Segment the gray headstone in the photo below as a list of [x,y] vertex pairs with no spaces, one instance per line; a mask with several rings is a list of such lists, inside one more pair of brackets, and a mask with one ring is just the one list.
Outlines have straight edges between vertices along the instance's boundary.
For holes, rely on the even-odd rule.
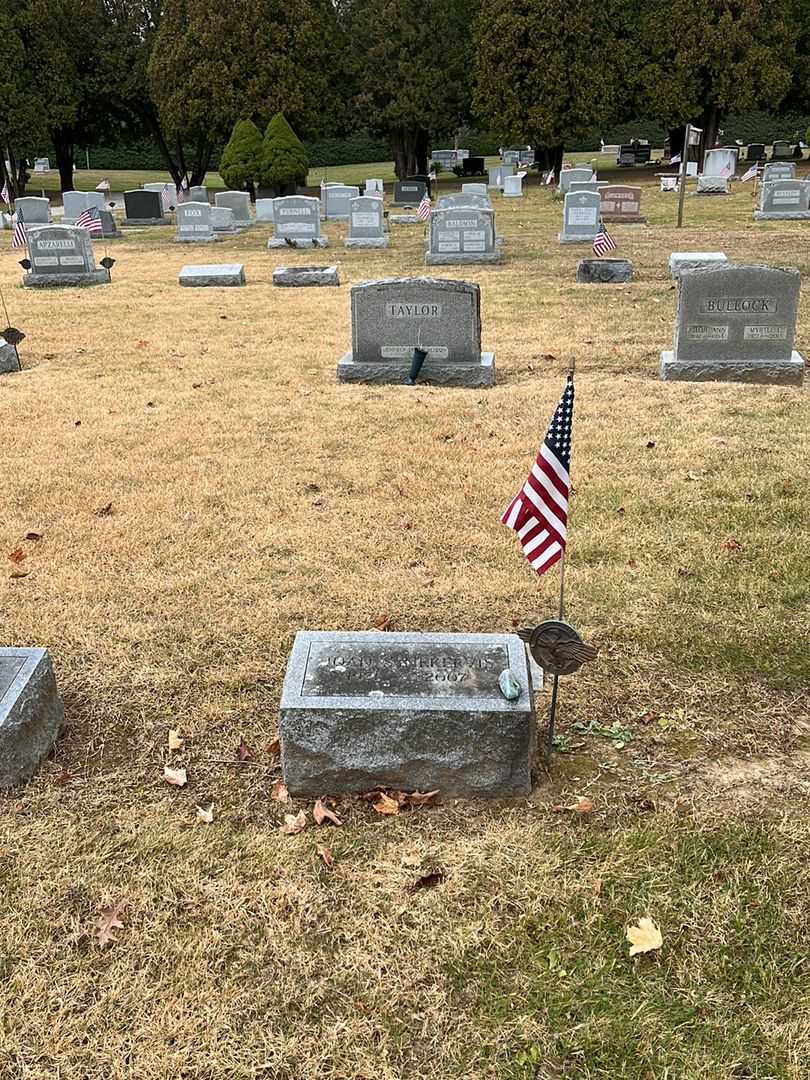
[[709,149],[705,153],[702,175],[709,176],[731,178],[735,175],[738,159],[737,148],[726,148]]
[[394,195],[392,205],[399,206],[410,206],[417,207],[427,190],[427,186],[424,181],[412,180],[407,180],[403,181],[396,181],[394,189]]
[[349,219],[351,200],[360,196],[360,187],[341,184],[330,184],[322,187],[322,209],[323,215],[326,219],[345,220]]
[[87,230],[73,226],[59,225],[47,225],[28,229],[28,247],[32,268],[23,278],[23,284],[28,287],[84,286],[110,282],[110,275],[106,269],[97,269],[90,235]]
[[728,257],[723,252],[673,252],[669,259],[669,265],[672,278],[677,280],[684,271],[704,268],[712,266],[724,265],[728,263]]
[[124,192],[125,211],[124,226],[164,226],[170,224],[164,214],[160,192],[146,189],[136,189]]
[[366,179],[364,186],[364,193],[368,195],[376,193],[382,195],[384,192],[384,184],[382,179],[374,178]]
[[0,374],[14,373],[20,370],[20,366],[18,354],[16,348],[0,336]]
[[50,752],[58,735],[64,716],[64,706],[59,696],[50,657],[47,650],[39,648],[0,648],[0,788],[6,788],[29,780]]
[[606,187],[610,185],[605,181],[599,181],[595,179],[587,181],[570,181],[568,190],[571,193],[578,191],[588,191],[600,193]]
[[[529,793],[536,735],[532,685],[523,644],[516,635],[302,631],[297,634],[287,668],[280,703],[281,760],[285,784],[293,796],[363,792],[376,787],[426,791],[435,790],[448,797],[511,797]],[[521,692],[516,700],[506,700],[497,683],[502,670],[510,670]]]
[[176,212],[177,233],[174,241],[182,243],[211,243],[217,240],[211,220],[211,208],[209,202],[186,202],[178,205]]
[[695,194],[700,195],[727,195],[730,193],[729,188],[729,180],[724,177],[702,174],[697,177],[697,182]]
[[[142,185],[142,189],[148,191],[156,192],[162,195],[163,192],[168,182],[150,182]],[[171,189],[171,184],[168,185]]]
[[336,286],[340,285],[337,266],[280,266],[274,269],[272,276],[273,284],[277,286],[290,287],[303,287]]
[[48,224],[51,220],[49,199],[40,197],[26,196],[17,199],[14,207],[17,212],[22,214],[22,219],[26,225],[41,224]]
[[641,215],[641,208],[642,188],[622,185],[609,185],[600,189],[601,210],[602,220],[608,222],[643,223],[647,220]]
[[485,194],[483,195],[463,192],[458,194],[450,194],[439,197],[436,204],[435,210],[454,209],[460,207],[475,207],[485,209],[492,209],[492,204],[489,196]]
[[215,196],[215,206],[233,209],[234,223],[238,229],[240,229],[254,225],[250,207],[250,196],[247,192],[233,191],[217,192]]
[[590,182],[594,179],[594,174],[591,166],[567,169],[563,169],[560,173],[559,180],[559,192],[567,195],[571,182]]
[[495,361],[493,353],[481,353],[480,288],[475,283],[427,278],[402,278],[366,282],[353,286],[351,292],[352,348],[338,364],[338,381],[385,383],[403,383],[409,374],[415,346],[424,349],[428,354],[419,378],[438,385],[476,387],[493,385],[495,380]]
[[93,205],[100,211],[105,207],[104,193],[95,191],[88,192],[80,191],[68,191],[63,194],[63,204],[64,212],[62,220],[62,224],[73,224],[78,216]]
[[560,243],[591,243],[599,231],[600,224],[601,204],[600,193],[595,191],[582,191],[566,194],[563,209],[563,229],[558,238]]
[[689,271],[681,273],[676,320],[674,350],[661,353],[661,378],[693,381],[726,381],[801,385],[804,373],[804,360],[793,348],[801,275],[796,269],[748,265],[730,265]]
[[102,226],[102,235],[104,239],[120,238],[123,234],[118,227],[115,219],[111,211],[106,209],[99,209],[99,216]]
[[466,195],[479,195],[489,199],[487,184],[475,182],[470,182],[468,183],[462,183],[461,190],[461,194]]
[[383,200],[376,196],[361,196],[351,200],[349,206],[349,231],[344,243],[347,248],[379,248],[388,246],[389,238],[385,230],[385,224]]
[[633,267],[631,262],[625,259],[598,258],[579,261],[576,274],[576,281],[580,283],[623,283],[633,280]]
[[431,265],[450,265],[500,262],[502,256],[496,245],[494,210],[488,208],[470,207],[460,207],[433,211],[430,217],[426,264]]
[[34,159],[34,173],[40,173],[50,171],[50,165],[49,158],[45,157]]
[[498,189],[503,188],[504,178],[511,175],[514,175],[516,170],[514,165],[508,165],[503,164],[488,168],[488,181],[487,185],[488,189]]
[[211,206],[210,211],[210,218],[213,230],[216,235],[237,235],[238,231],[234,223],[233,212],[229,207],[223,207]]
[[274,219],[274,204],[275,200],[272,198],[258,198],[255,203],[256,217],[256,221],[267,221],[272,222]]
[[810,218],[810,182],[796,179],[787,179],[764,182],[760,188],[760,209],[754,212],[754,220],[805,220]]
[[796,167],[795,162],[778,162],[765,164],[762,171],[761,182],[763,183],[779,180],[795,179]]
[[196,202],[210,202],[207,186],[202,185],[190,186],[189,193],[189,200]]
[[245,276],[243,264],[211,264],[207,265],[187,265],[182,268],[179,275],[179,285],[189,287],[197,287],[220,286],[229,287],[245,285]]
[[291,241],[296,247],[328,247],[328,238],[320,235],[320,199],[311,197],[295,195],[276,199],[274,207],[274,235],[268,242],[268,248],[287,246],[287,241]]

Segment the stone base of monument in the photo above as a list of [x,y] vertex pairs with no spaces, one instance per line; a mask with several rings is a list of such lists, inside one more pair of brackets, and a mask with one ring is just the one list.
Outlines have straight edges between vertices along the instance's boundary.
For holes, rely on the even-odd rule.
[[246,281],[243,264],[211,264],[209,265],[187,265],[182,268],[179,275],[179,285],[189,287],[223,286],[228,287],[245,285]]
[[633,280],[633,267],[630,261],[623,259],[605,259],[586,259],[579,262],[576,273],[576,281],[580,283],[623,283]]
[[[487,388],[496,384],[495,353],[481,352],[479,363],[456,362],[429,357],[424,364],[418,378],[418,382],[439,386],[471,388]],[[338,383],[405,384],[410,373],[412,362],[410,358],[404,359],[355,362],[351,350],[338,361],[337,374]]]
[[723,252],[672,252],[669,258],[669,265],[672,279],[677,280],[684,271],[692,270],[727,264],[729,259]]
[[28,273],[23,276],[23,286],[33,288],[82,287],[110,283],[110,272],[106,269],[100,268],[90,272],[64,273],[55,274],[39,273]]
[[0,648],[0,788],[6,788],[28,780],[51,750],[63,721],[64,708],[58,693],[51,661],[47,650],[40,648]]
[[123,226],[132,226],[136,227],[145,226],[166,226],[170,225],[170,221],[164,217],[159,218],[137,219],[124,218],[123,223],[122,221]]
[[289,243],[284,237],[271,237],[267,242],[267,248],[282,248],[292,246],[299,249],[316,248],[325,248],[329,247],[329,238],[324,236],[318,237],[292,239]]
[[392,224],[402,225],[419,224],[420,220],[416,213],[412,214],[389,214],[388,221]]
[[694,195],[729,195],[729,180],[725,177],[707,176],[701,175],[697,177],[697,186]]
[[[360,793],[375,789],[438,791],[441,796],[499,798],[525,796],[531,789],[536,742],[533,688],[523,642],[513,634],[459,634],[301,631],[296,635],[284,682],[280,705],[281,761],[285,785],[292,796]],[[506,699],[498,683],[502,672],[508,669],[520,690],[516,700]]]
[[810,220],[810,211],[755,211],[753,217],[755,221],[780,220]]
[[340,284],[337,266],[280,266],[274,269],[272,276],[273,285],[285,287],[303,287],[336,286]]
[[9,344],[0,336],[0,374],[13,373],[21,370],[18,354],[15,346]]
[[467,265],[499,263],[504,259],[501,251],[481,252],[449,252],[439,253],[427,251],[425,258],[425,263],[432,266],[441,265]]
[[794,350],[790,359],[780,360],[771,359],[709,360],[701,362],[697,360],[676,361],[674,351],[663,351],[660,355],[660,376],[663,381],[714,381],[801,386],[804,380],[805,362],[801,355]]
[[194,244],[207,244],[214,243],[219,241],[219,236],[215,235],[202,236],[186,235],[178,235],[173,238],[175,243]]
[[592,245],[595,238],[596,238],[596,234],[590,235],[573,235],[562,232],[558,234],[558,242],[561,244],[588,244]]
[[390,244],[390,237],[386,235],[381,237],[351,238],[346,238],[343,245],[347,248],[387,248]]
[[646,218],[642,216],[602,213],[602,222],[609,223],[636,226],[643,226],[648,223]]

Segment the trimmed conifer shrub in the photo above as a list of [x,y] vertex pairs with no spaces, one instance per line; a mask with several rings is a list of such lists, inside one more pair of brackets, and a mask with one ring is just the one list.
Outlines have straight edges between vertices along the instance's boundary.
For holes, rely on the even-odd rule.
[[252,190],[260,174],[263,144],[261,132],[252,120],[246,119],[238,121],[234,128],[230,139],[221,154],[219,165],[220,174],[227,185],[234,190]]
[[306,183],[309,165],[306,150],[285,118],[279,111],[270,121],[266,130],[262,146],[260,177],[263,184],[276,189],[282,193]]

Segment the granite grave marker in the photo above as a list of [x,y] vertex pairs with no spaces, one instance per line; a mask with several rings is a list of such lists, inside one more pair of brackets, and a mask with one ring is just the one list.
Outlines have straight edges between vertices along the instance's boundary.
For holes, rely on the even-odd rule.
[[124,192],[125,216],[123,223],[126,226],[169,226],[169,221],[165,216],[160,192],[143,189],[135,189]]
[[110,282],[110,275],[107,269],[96,267],[91,237],[87,230],[69,225],[48,225],[28,228],[28,247],[31,269],[23,278],[23,285],[27,287],[52,287],[85,286]]
[[29,780],[52,749],[64,719],[64,707],[58,693],[54,672],[48,650],[40,648],[0,648],[0,788],[6,788]]
[[349,231],[344,243],[347,248],[384,248],[389,246],[389,237],[385,230],[385,224],[383,200],[376,195],[354,197],[349,204]]
[[179,243],[211,243],[217,240],[211,221],[211,208],[208,202],[188,202],[178,205],[176,213],[177,232],[174,240]]
[[563,228],[558,238],[560,243],[591,243],[599,231],[601,207],[601,199],[599,191],[582,191],[566,194],[563,209]]
[[312,197],[296,195],[276,198],[274,208],[274,235],[268,241],[268,248],[289,246],[288,241],[298,247],[327,247],[329,242],[327,236],[320,236],[320,199]]
[[447,265],[500,262],[503,255],[496,247],[494,211],[488,208],[466,206],[432,211],[430,218],[426,265]]

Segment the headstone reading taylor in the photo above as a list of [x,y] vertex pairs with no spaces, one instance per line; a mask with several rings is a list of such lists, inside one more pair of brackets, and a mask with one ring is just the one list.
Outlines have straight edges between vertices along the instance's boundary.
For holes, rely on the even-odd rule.
[[52,748],[64,719],[64,707],[58,693],[53,669],[48,651],[41,648],[0,648],[0,788],[7,788],[30,779]]
[[348,248],[384,248],[389,246],[389,237],[385,230],[385,225],[383,200],[376,195],[355,197],[349,201],[349,232],[343,244]]
[[274,207],[274,235],[268,240],[267,247],[272,248],[289,246],[288,241],[295,247],[327,247],[329,242],[327,237],[320,235],[320,202],[318,198],[297,195],[277,198]]
[[64,225],[48,225],[30,228],[28,232],[28,250],[31,263],[31,271],[23,276],[23,285],[29,287],[44,287],[85,286],[110,282],[110,275],[107,269],[96,267],[90,233],[82,228]]
[[[439,792],[446,797],[504,798],[528,794],[531,787],[531,768],[535,747],[535,720],[532,683],[523,642],[516,635],[300,631],[296,636],[283,685],[280,707],[281,760],[285,785],[293,796],[365,792],[376,787]],[[508,700],[499,687],[499,677],[508,669],[521,690],[516,700]]]
[[338,382],[404,383],[409,375],[416,347],[427,352],[419,377],[436,386],[487,387],[495,383],[495,354],[481,351],[480,287],[475,283],[427,278],[400,278],[359,283],[351,289],[352,349],[339,360],[337,372]]
[[693,381],[723,381],[802,385],[805,362],[793,348],[801,276],[797,269],[747,265],[729,265],[681,272],[676,319],[674,349],[661,354],[661,379]]

